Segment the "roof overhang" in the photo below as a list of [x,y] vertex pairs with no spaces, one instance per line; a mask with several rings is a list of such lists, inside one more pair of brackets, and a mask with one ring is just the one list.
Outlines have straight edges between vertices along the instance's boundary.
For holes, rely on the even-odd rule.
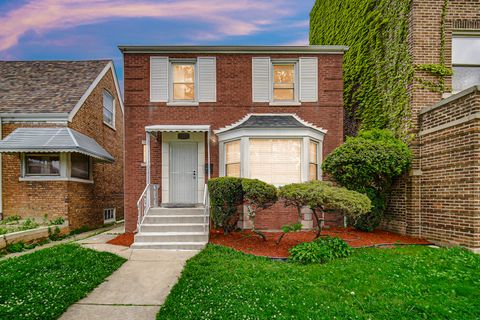
[[170,53],[187,53],[232,54],[342,54],[349,49],[347,46],[331,46],[321,45],[299,46],[218,46],[185,46],[181,45],[167,46],[152,46],[130,45],[121,45],[117,47],[123,53],[159,53],[163,54]]
[[145,129],[146,132],[209,132],[210,130],[210,125],[152,125],[150,126],[146,126]]
[[[295,114],[291,113],[270,113],[264,114],[260,113],[256,114],[252,113],[253,114],[248,114],[243,118],[237,122],[223,128],[214,131],[218,138],[218,141],[225,141],[237,139],[244,137],[279,137],[283,138],[300,137],[310,137],[319,141],[323,141],[324,136],[328,131],[303,120]],[[277,118],[280,117],[290,117],[298,122],[298,127],[284,126],[276,124],[271,126],[264,126],[250,127],[242,126],[251,118],[256,116]]]
[[73,152],[84,154],[92,157],[101,161],[110,162],[114,162],[115,159],[101,146],[93,139],[70,128],[64,127],[56,128],[18,128],[8,135],[5,139],[0,141],[0,153],[41,153],[64,152],[68,153]]

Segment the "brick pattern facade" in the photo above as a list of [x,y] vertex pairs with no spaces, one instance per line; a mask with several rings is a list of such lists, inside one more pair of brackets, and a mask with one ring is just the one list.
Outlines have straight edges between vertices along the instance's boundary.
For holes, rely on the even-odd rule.
[[[266,103],[252,103],[252,54],[217,54],[217,103],[201,103],[196,107],[178,106],[168,106],[164,103],[149,102],[149,77],[150,55],[142,54],[124,53],[125,81],[125,143],[126,147],[125,162],[125,218],[127,231],[133,231],[136,227],[137,210],[136,202],[145,187],[146,179],[146,168],[142,165],[143,153],[142,140],[145,140],[145,126],[163,124],[180,124],[211,125],[212,131],[238,121],[249,113],[294,113],[303,119],[328,130],[324,142],[323,157],[343,142],[343,102],[342,55],[332,54],[318,54],[318,103],[303,103],[299,106],[270,106]],[[296,222],[296,213],[291,210],[284,214],[284,209],[264,211],[257,220],[260,228],[277,229],[288,222]],[[156,139],[152,139],[151,153],[152,183],[161,183],[161,135]],[[211,142],[211,161],[213,165],[212,177],[218,176],[218,145],[214,136]],[[189,58],[201,56],[201,54],[174,54],[171,58]],[[296,58],[309,55],[268,55],[272,58]],[[263,55],[253,55],[258,57]]]
[[[84,103],[68,126],[94,139],[115,158],[115,163],[112,164],[93,162],[93,184],[71,181],[19,181],[21,173],[20,154],[3,154],[2,168],[3,178],[3,216],[19,215],[23,217],[30,217],[43,218],[46,214],[49,220],[60,217],[68,218],[70,228],[75,229],[83,226],[98,227],[103,225],[103,208],[116,208],[116,220],[123,220],[123,117],[120,105],[118,102],[120,98],[116,92],[113,73],[109,71],[103,78]],[[116,94],[116,107],[115,130],[103,124],[103,89]],[[66,124],[37,122],[18,122],[2,124],[2,136],[5,137],[15,129],[19,127],[53,127],[64,126]]]
[[[435,77],[423,71],[415,70],[413,85],[409,88],[412,122],[411,133],[415,135],[410,145],[414,155],[411,171],[396,182],[390,200],[387,218],[384,224],[385,229],[416,236],[430,237],[430,233],[426,233],[426,215],[432,216],[432,208],[428,209],[423,202],[424,197],[423,192],[424,184],[429,182],[423,178],[423,169],[430,159],[423,150],[430,150],[429,144],[435,145],[434,140],[425,139],[418,137],[419,130],[423,130],[424,126],[435,126],[433,120],[419,118],[419,113],[422,108],[429,107],[443,99],[442,95],[427,88],[416,79],[420,78],[429,81],[436,81]],[[441,20],[443,1],[429,0],[414,0],[411,7],[408,39],[413,65],[428,64],[439,64],[441,60]],[[445,48],[444,52],[445,64],[448,68],[452,66],[452,35],[454,30],[479,30],[480,20],[480,2],[468,0],[449,0],[447,8],[444,27],[445,31]],[[437,235],[434,240],[455,243],[464,241],[453,236],[442,238]],[[445,76],[445,84],[447,88],[451,88],[452,80],[450,76]],[[438,174],[441,175],[443,169],[439,168]],[[437,219],[442,220],[440,212]],[[428,225],[433,225],[432,219]]]
[[[421,165],[421,232],[422,236],[440,243],[458,244],[474,248],[480,248],[480,105],[480,91],[475,91],[466,96],[445,104],[420,115]],[[459,119],[466,121],[455,125],[451,122]]]

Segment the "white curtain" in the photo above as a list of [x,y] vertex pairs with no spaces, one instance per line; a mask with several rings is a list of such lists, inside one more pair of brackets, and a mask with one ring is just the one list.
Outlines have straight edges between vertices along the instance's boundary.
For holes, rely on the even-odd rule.
[[255,178],[276,185],[281,185],[301,182],[301,139],[254,139],[250,138],[249,161],[250,178]]

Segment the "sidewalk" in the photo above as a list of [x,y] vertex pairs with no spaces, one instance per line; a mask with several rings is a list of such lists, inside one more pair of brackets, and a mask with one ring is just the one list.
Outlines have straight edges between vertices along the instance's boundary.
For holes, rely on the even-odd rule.
[[78,242],[87,248],[114,253],[128,259],[122,267],[115,272],[85,298],[74,304],[59,318],[63,320],[83,319],[94,320],[98,319],[105,320],[113,319],[118,320],[140,320],[155,319],[157,313],[179,276],[186,261],[198,252],[194,251],[134,250],[127,247],[105,244],[113,238],[118,230],[113,230]]

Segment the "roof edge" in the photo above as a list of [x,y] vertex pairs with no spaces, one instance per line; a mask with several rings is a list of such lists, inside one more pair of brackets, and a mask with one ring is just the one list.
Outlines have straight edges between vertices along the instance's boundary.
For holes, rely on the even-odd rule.
[[199,46],[185,45],[153,46],[131,45],[119,45],[118,48],[123,53],[233,53],[246,54],[250,53],[259,54],[264,53],[286,54],[293,53],[316,54],[342,54],[350,48],[346,46],[336,45],[329,46],[325,45],[292,46],[237,46],[233,45],[217,46]]
[[235,129],[242,124],[247,121],[250,117],[255,116],[290,116],[294,118],[306,127],[313,129],[326,134],[328,130],[316,126],[312,123],[308,122],[304,120],[294,113],[247,113],[244,117],[237,121],[231,124],[213,131],[218,135]]

